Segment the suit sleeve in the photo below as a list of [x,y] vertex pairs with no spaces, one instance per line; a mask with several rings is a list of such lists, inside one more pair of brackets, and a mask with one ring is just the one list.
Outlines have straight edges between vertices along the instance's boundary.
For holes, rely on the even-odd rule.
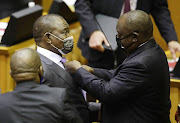
[[64,91],[64,97],[63,95],[64,99],[63,114],[64,118],[66,122],[64,123],[83,123],[82,119],[80,118],[79,114],[74,105],[72,101],[70,100],[71,98],[68,93],[68,91]]
[[178,40],[177,37],[173,23],[171,19],[170,12],[168,8],[167,0],[153,0],[153,4],[151,9],[151,13],[160,32],[163,37],[167,43],[170,41],[175,40],[177,41]]
[[129,98],[136,98],[136,97],[141,90],[145,83],[149,77],[150,76],[145,68],[142,64],[138,63],[132,63],[134,64],[129,64],[119,71],[115,77],[114,77],[108,81],[105,80],[97,77],[98,76],[93,75],[82,68],[79,68],[74,75],[75,79],[78,79],[79,84],[81,85],[83,89],[99,100],[105,103],[109,103],[119,101],[117,100],[121,100],[123,102],[127,100]]
[[82,25],[83,33],[86,39],[87,38],[91,35],[92,31],[93,32],[99,29],[98,28],[98,27],[96,22],[94,18],[94,14],[90,6],[90,4],[89,0],[77,0],[75,4],[75,11],[77,15],[81,25]]
[[112,78],[115,70],[109,70],[97,68],[93,68],[94,70],[94,75],[96,75],[96,76],[105,80],[108,81]]

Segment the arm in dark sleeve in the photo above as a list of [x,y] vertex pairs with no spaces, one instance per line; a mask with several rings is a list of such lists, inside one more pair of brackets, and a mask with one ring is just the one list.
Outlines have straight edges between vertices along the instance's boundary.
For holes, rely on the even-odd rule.
[[81,68],[78,69],[75,74],[75,79],[78,79],[79,84],[81,85],[83,89],[99,100],[105,103],[110,103],[119,100],[124,101],[129,98],[136,98],[137,94],[147,81],[146,79],[148,79],[149,75],[146,71],[144,66],[142,64],[138,63],[135,63],[124,66],[124,68],[119,71],[116,76],[109,81],[105,81],[104,79],[101,79],[94,75],[89,73],[85,69]]
[[151,9],[151,13],[155,21],[155,23],[156,23],[161,34],[167,43],[170,41],[174,40],[176,41],[178,40],[177,37],[173,23],[171,19],[170,12],[168,8],[167,0],[153,0],[153,4]]
[[109,70],[97,68],[92,68],[94,69],[94,73],[93,74],[100,78],[105,79],[103,80],[109,81],[112,77],[115,71],[116,70]]
[[90,7],[90,2],[87,0],[77,0],[75,4],[75,11],[77,15],[81,25],[82,25],[83,31],[83,33],[86,39],[87,38],[91,35],[92,31],[93,32],[99,29],[98,28],[96,21],[95,21],[93,12],[91,8]]
[[63,116],[66,122],[64,123],[83,123],[82,119],[80,118],[79,114],[74,105],[72,101],[70,100],[71,98],[69,95],[68,91],[64,91],[64,97],[63,95],[64,99],[64,105],[62,106],[63,110]]

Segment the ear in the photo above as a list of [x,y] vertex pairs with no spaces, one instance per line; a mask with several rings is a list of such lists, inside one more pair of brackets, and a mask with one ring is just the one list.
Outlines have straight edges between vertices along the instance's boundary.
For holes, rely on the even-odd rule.
[[40,76],[43,76],[44,71],[42,65],[41,65],[39,69],[39,72]]
[[46,42],[50,44],[51,42],[51,40],[50,39],[46,39]]
[[138,41],[139,37],[139,33],[135,32],[133,32],[133,37],[134,35],[133,40],[134,43]]
[[45,33],[44,36],[44,38],[47,43],[51,43],[51,41],[48,33]]
[[10,74],[13,79],[12,73],[11,69],[9,73]]

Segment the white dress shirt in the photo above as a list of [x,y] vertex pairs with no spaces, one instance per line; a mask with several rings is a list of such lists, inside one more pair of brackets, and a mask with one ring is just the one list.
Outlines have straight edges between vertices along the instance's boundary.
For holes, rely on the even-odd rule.
[[61,56],[53,52],[38,46],[37,47],[37,52],[46,57],[58,65],[62,68],[65,69],[63,64],[60,62],[62,58]]
[[[131,10],[135,10],[137,6],[137,1],[139,0],[130,0],[130,8]],[[121,14],[120,14],[121,16],[124,12],[124,3],[122,7]]]
[[[53,52],[38,46],[37,47],[37,52],[46,57],[58,65],[62,68],[65,69],[63,64],[60,62],[62,58],[61,56]],[[82,90],[82,93],[86,101],[86,91]]]

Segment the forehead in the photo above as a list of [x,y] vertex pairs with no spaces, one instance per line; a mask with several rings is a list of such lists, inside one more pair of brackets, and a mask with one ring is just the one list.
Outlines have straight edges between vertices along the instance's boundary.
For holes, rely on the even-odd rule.
[[69,26],[67,22],[65,20],[61,19],[57,19],[53,25],[54,25],[55,30],[61,31],[65,30],[69,30]]
[[117,32],[121,32],[126,29],[125,19],[121,17],[120,17],[117,24],[116,28]]

